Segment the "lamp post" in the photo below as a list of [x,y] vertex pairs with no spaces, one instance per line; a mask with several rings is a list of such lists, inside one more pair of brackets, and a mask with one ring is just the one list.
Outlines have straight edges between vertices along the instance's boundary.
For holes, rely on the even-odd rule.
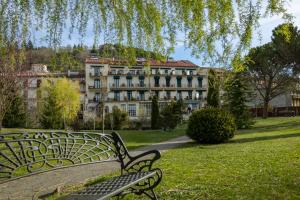
[[104,130],[105,126],[104,128],[105,124],[105,102],[107,94],[108,93],[103,93],[102,96],[102,133],[104,133]]

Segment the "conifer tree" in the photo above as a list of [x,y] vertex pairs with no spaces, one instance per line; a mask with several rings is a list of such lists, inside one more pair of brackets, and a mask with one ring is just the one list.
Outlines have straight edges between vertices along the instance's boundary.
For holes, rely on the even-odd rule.
[[17,97],[13,100],[11,105],[7,112],[6,112],[4,116],[3,123],[4,127],[11,128],[24,127],[25,125],[26,119],[26,115],[23,101],[22,97],[17,95]]
[[43,128],[50,129],[50,128],[55,129],[61,129],[63,124],[63,121],[61,109],[57,103],[57,96],[55,92],[54,88],[49,88],[48,92],[47,90],[48,96],[45,100],[44,105],[43,103],[42,113],[40,121]]
[[210,107],[219,107],[220,103],[219,98],[219,90],[220,86],[219,81],[220,81],[217,76],[215,71],[212,69],[210,69],[208,73],[208,86],[207,101],[207,105]]
[[227,81],[226,79],[225,88],[225,95],[224,93],[225,106],[228,110],[235,118],[235,122],[238,129],[243,128],[248,128],[253,124],[253,120],[248,107],[246,104],[249,100],[250,95],[250,91],[245,78],[242,73],[232,73],[234,74],[229,74]]
[[152,105],[151,120],[151,128],[154,129],[159,129],[160,127],[160,121],[159,108],[157,98],[155,95],[152,99]]

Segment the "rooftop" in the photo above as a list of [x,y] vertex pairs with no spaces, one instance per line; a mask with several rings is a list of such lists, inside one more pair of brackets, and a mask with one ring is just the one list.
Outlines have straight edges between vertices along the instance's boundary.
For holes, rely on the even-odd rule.
[[[144,66],[148,64],[153,67],[166,67],[193,68],[198,68],[198,65],[195,64],[187,60],[182,60],[172,61],[174,60],[162,61],[153,60],[147,61],[141,60],[137,60],[135,66]],[[87,58],[85,62],[87,64],[100,64],[119,65],[128,65],[128,62],[124,60],[120,60],[111,58],[95,58],[91,57],[93,58]]]

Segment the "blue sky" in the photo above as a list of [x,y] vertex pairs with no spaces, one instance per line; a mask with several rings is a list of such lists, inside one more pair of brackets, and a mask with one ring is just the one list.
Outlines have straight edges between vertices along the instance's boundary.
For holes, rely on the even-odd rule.
[[[257,34],[255,34],[252,42],[252,46],[258,46],[265,43],[269,42],[271,39],[272,31],[275,27],[284,22],[281,18],[280,16],[273,16],[275,17],[265,18],[260,20],[260,32],[262,37],[260,42]],[[201,59],[198,59],[191,56],[191,51],[183,46],[183,44],[178,44],[175,49],[175,53],[171,55],[173,58],[177,60],[182,59],[189,60],[198,65],[202,66],[202,64]],[[300,0],[291,0],[291,2],[287,5],[287,9],[289,13],[293,14],[295,18],[294,20],[294,24],[299,27],[300,27]]]
[[[280,16],[272,16],[274,17],[265,18],[260,20],[260,25],[261,25],[259,30],[262,37],[260,42],[259,38],[256,33],[252,42],[252,46],[257,46],[269,42],[271,38],[272,31],[275,27],[284,22]],[[185,60],[189,60],[198,65],[203,66],[201,60],[191,56],[191,51],[184,46],[182,42],[178,42],[178,43],[175,47],[175,52],[171,56],[176,60],[184,59]],[[287,6],[288,13],[292,14],[295,18],[293,23],[300,28],[300,0],[291,0]],[[80,43],[80,36],[73,34],[71,40],[68,36],[68,34],[63,34],[62,45],[71,45]],[[93,29],[91,25],[87,29],[86,38],[85,36],[83,43],[89,46],[93,45],[94,39],[93,37],[88,37],[88,35],[93,35]],[[36,35],[33,35],[34,38],[39,38],[40,34],[36,32]],[[180,40],[181,36],[176,36]],[[39,44],[41,45],[43,43],[43,42]]]

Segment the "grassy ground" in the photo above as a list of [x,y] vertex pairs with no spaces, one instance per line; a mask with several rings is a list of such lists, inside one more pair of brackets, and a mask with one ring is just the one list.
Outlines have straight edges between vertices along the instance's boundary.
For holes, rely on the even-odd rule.
[[[121,136],[125,143],[128,149],[132,149],[144,146],[153,144],[154,143],[158,143],[164,141],[184,135],[185,135],[185,125],[181,125],[183,126],[180,126],[176,129],[172,131],[150,130],[142,130],[144,131],[136,130],[123,130],[117,131]],[[50,130],[36,129],[23,129],[7,128],[3,128],[0,132],[11,132],[26,131],[30,132],[31,131],[48,131]],[[106,131],[105,132],[109,133],[112,131]],[[100,133],[103,131],[95,131]],[[61,130],[56,130],[59,131],[63,131]]]
[[238,131],[238,134],[232,140],[225,144],[215,145],[208,145],[188,144],[183,147],[171,150],[164,154],[160,162],[156,165],[164,170],[164,178],[157,190],[157,193],[161,199],[300,199],[300,117],[295,118],[272,118],[264,120],[259,120],[252,129]]
[[[230,141],[224,144],[214,145],[200,145],[191,143],[179,148],[170,150],[162,155],[162,159],[155,165],[164,170],[164,176],[162,182],[156,191],[160,199],[168,199],[172,200],[177,199],[235,199],[300,199],[300,117],[295,118],[274,118],[258,120],[253,128],[246,130],[238,131],[237,135]],[[144,197],[139,197],[132,195],[125,199],[148,199]]]
[[[213,145],[199,145],[195,143],[191,143],[179,148],[172,149],[162,155],[162,159],[155,165],[164,171],[163,181],[156,190],[160,199],[246,199],[300,199],[300,117],[293,118],[271,118],[262,120],[258,120],[253,128],[246,130],[238,131],[237,135],[231,140],[225,144]],[[177,134],[180,135],[184,133],[184,129],[180,127],[174,134],[155,131],[151,131],[146,135],[139,132],[120,132],[128,145],[132,148],[157,141],[162,137],[169,138],[168,134],[173,136]],[[129,196],[125,199],[143,199],[136,196]],[[153,137],[147,136],[152,133]]]

